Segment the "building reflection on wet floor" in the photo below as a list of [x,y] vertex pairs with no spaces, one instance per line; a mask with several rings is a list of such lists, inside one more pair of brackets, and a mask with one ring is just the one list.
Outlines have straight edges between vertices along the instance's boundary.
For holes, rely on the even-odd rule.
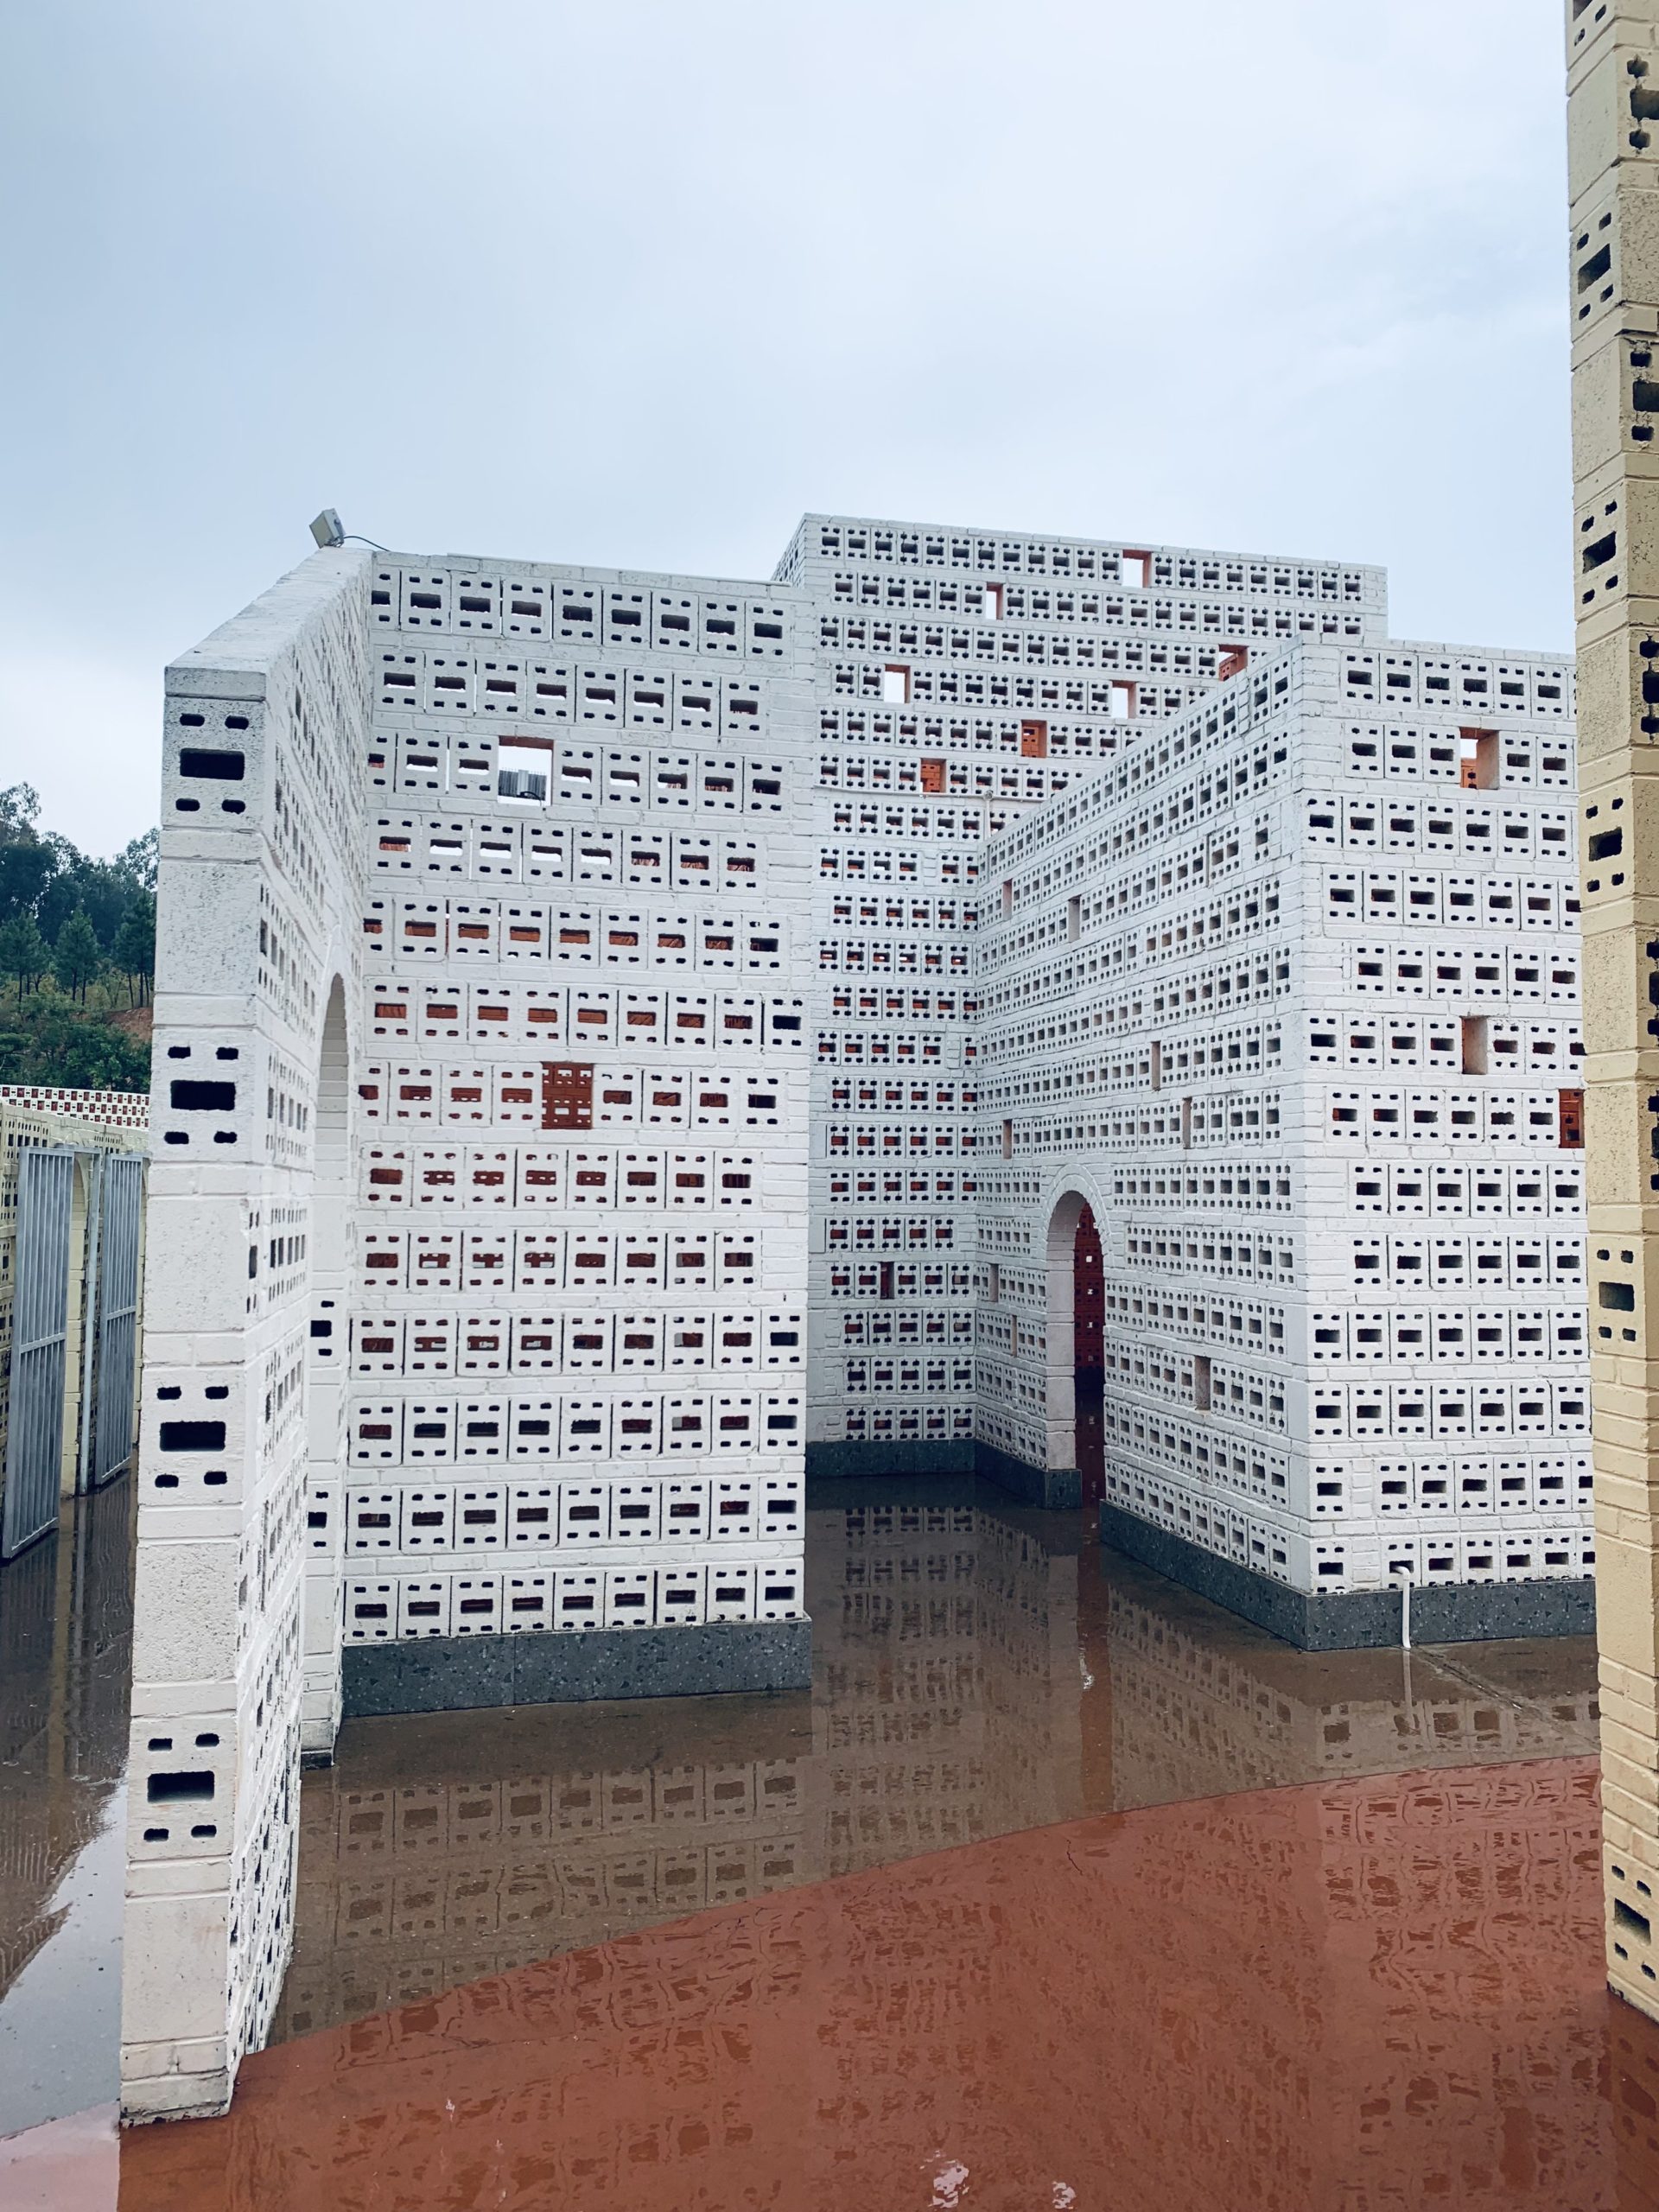
[[680,1700],[409,1718],[347,1725],[334,1768],[305,1777],[296,1948],[276,2033],[288,2037],[695,1911],[1082,1815],[1290,1783],[1592,1751],[1596,1743],[1594,1656],[1589,1643],[1466,1646],[1434,1653],[1300,1654],[1115,1555],[1106,1571],[1057,1516],[1020,1512],[995,1493],[912,1484],[901,1498],[874,1495],[867,1483],[813,1504],[806,1553],[816,1655],[810,1696]]
[[0,1569],[0,2137],[45,2117],[71,2111],[112,2095],[118,2031],[120,1929],[124,1867],[124,1789],[130,1668],[132,1486],[125,1481],[66,1504],[57,1532]]
[[[806,1553],[816,1656],[810,1694],[467,1713],[348,1724],[334,1767],[305,1776],[296,1953],[269,2050],[246,2062],[231,2120],[137,2132],[121,2145],[120,2204],[129,2212],[312,2206],[857,2207],[1255,2206],[1349,2212],[1432,2201],[1565,2208],[1658,2204],[1659,2034],[1601,1986],[1594,1651],[1587,1639],[1331,1655],[1300,1654],[1085,1540],[1083,1516],[1028,1512],[982,1485],[893,1479],[814,1490]],[[0,2146],[0,2202],[113,2204],[118,2153],[98,2114]],[[4,1938],[57,1910],[16,1878],[8,1812]],[[82,2105],[113,2094],[113,2023],[97,2015],[104,2078]],[[26,1973],[0,2000],[3,2032]],[[6,2125],[70,2110],[62,2098]]]

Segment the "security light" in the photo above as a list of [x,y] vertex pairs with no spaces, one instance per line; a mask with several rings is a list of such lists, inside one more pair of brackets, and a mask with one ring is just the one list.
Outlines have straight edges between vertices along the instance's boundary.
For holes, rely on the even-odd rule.
[[346,536],[337,512],[332,508],[324,508],[310,524],[311,532],[319,548],[335,548],[344,543]]

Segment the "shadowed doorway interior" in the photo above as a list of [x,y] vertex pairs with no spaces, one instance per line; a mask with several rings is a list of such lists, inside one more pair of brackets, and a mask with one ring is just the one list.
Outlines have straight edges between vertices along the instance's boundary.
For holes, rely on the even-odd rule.
[[1085,1203],[1077,1219],[1073,1243],[1073,1337],[1077,1428],[1077,1461],[1081,1478],[1084,1507],[1097,1506],[1103,1493],[1101,1417],[1103,1370],[1103,1263],[1100,1236],[1092,1211]]

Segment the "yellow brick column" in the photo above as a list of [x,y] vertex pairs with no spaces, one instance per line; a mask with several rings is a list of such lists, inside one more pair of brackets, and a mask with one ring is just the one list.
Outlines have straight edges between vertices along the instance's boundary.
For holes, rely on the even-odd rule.
[[1577,618],[1588,1230],[1609,1974],[1613,1986],[1647,2012],[1659,2018],[1659,0],[1567,0],[1574,498],[1572,574]]

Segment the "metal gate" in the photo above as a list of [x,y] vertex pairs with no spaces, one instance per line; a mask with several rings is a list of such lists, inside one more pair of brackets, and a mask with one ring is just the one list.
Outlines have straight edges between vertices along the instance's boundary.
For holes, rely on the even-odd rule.
[[96,1286],[95,1308],[89,1295],[87,1319],[89,1386],[83,1398],[82,1462],[79,1485],[84,1490],[102,1486],[127,1464],[133,1445],[136,1343],[144,1164],[141,1156],[112,1153],[98,1155],[97,1205],[89,1229],[88,1281]]
[[56,1522],[60,1486],[70,1243],[76,1157],[70,1148],[26,1148],[18,1156],[16,1262],[3,1513],[0,1517],[0,1559],[10,1558]]

